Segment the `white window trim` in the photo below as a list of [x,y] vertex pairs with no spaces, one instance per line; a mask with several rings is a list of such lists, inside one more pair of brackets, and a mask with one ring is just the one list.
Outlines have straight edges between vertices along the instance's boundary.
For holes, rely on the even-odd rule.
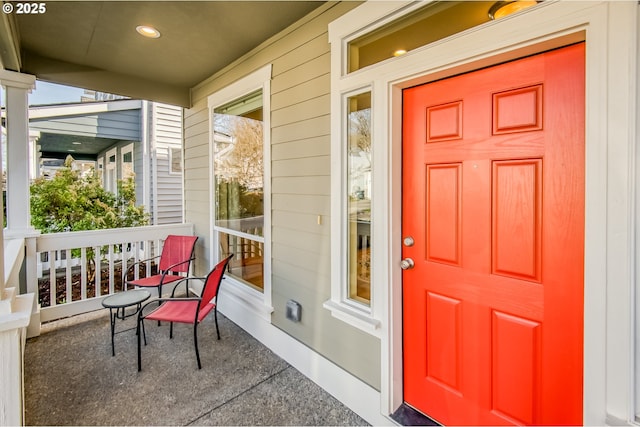
[[[168,163],[168,172],[170,175],[177,176],[182,175],[184,168],[184,157],[183,153],[182,148],[172,147],[167,147],[168,157],[169,162]],[[181,155],[180,164],[180,170],[179,172],[173,171],[172,167],[174,154],[173,155],[174,150],[176,151],[180,151]]]
[[[328,309],[334,317],[375,336],[379,336],[381,322],[376,316],[375,303],[377,296],[375,290],[375,284],[376,280],[373,272],[376,256],[376,251],[372,250],[371,257],[371,266],[370,299],[369,306],[350,298],[349,269],[348,262],[349,256],[348,233],[349,235],[348,192],[347,147],[348,143],[347,132],[347,98],[371,91],[372,99],[371,111],[372,123],[371,135],[372,159],[375,158],[375,142],[376,136],[373,128],[375,124],[373,119],[375,107],[373,89],[371,85],[359,85],[351,90],[332,94],[332,107],[331,114],[332,118],[331,147],[331,214],[332,218],[331,229],[331,298],[323,304],[324,308]],[[373,212],[378,201],[376,191],[378,184],[376,179],[372,177],[372,187],[371,208]],[[372,240],[375,240],[375,226],[377,222],[376,216],[372,214],[371,231]],[[335,69],[333,62],[332,73]]]
[[97,172],[101,181],[104,185],[105,178],[104,174],[105,170],[104,167],[105,157],[99,157],[97,160]]
[[[373,167],[378,178],[376,186],[387,206],[372,212],[376,226],[372,264],[378,269],[372,286],[376,296],[374,311],[381,307],[381,405],[383,414],[392,413],[402,402],[402,276],[398,264],[401,254],[401,209],[401,109],[403,88],[488,66],[524,55],[533,54],[581,39],[586,41],[586,170],[584,357],[584,424],[627,423],[634,419],[635,400],[640,394],[640,363],[640,353],[635,349],[636,329],[634,324],[640,305],[640,299],[631,302],[639,278],[630,264],[639,257],[637,248],[640,237],[632,208],[640,191],[637,182],[637,143],[640,126],[636,111],[640,90],[637,78],[639,13],[637,2],[544,2],[534,9],[479,26],[400,56],[346,75],[346,42],[411,10],[416,2],[383,2],[369,1],[330,23],[332,102],[332,142],[340,133],[339,105],[341,94],[361,84],[373,84],[375,105],[384,105],[385,111],[371,111],[375,134],[387,140],[386,148],[375,152]],[[340,158],[332,158],[333,163],[340,162]]]
[[[263,227],[264,253],[264,283],[263,292],[259,292],[238,280],[228,276],[224,291],[242,302],[245,306],[267,322],[271,322],[271,314],[274,310],[272,303],[271,271],[271,161],[270,154],[271,138],[270,105],[271,94],[270,89],[272,66],[269,64],[212,94],[208,98],[208,117],[210,122],[209,133],[209,147],[210,169],[209,178],[210,200],[215,201],[215,189],[213,165],[214,161],[213,125],[212,120],[214,109],[257,90],[263,90],[263,115],[264,137],[263,165],[264,169],[264,223]],[[219,245],[217,230],[214,229],[215,221],[215,209],[210,208],[210,263],[212,268],[218,258],[217,250]]]
[[135,175],[135,164],[134,147],[134,143],[131,143],[121,148],[120,159],[120,179],[124,179],[124,165],[125,163],[124,158],[125,154],[130,153],[131,153],[131,157],[132,161],[131,160],[134,177]]
[[[118,167],[117,148],[114,148],[106,152],[105,161],[104,174],[104,178],[103,185],[106,190],[111,192],[117,194]],[[110,181],[110,173],[113,173],[114,178],[113,182]],[[109,161],[112,156],[116,159],[113,163]]]

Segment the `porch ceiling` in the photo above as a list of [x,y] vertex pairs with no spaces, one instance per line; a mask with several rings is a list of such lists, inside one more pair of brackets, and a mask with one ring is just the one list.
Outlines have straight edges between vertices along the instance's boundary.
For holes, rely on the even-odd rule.
[[42,157],[47,158],[59,158],[63,159],[70,154],[77,160],[95,160],[97,154],[116,144],[120,140],[107,138],[84,136],[68,135],[42,132],[38,140],[38,144],[41,148]]
[[[189,90],[205,79],[324,3],[323,1],[269,1],[62,1],[46,2],[46,12],[39,14],[0,14],[0,61],[5,69],[32,74],[42,80],[133,97],[189,106]],[[162,37],[148,40],[135,32],[138,25],[152,25],[160,31]]]

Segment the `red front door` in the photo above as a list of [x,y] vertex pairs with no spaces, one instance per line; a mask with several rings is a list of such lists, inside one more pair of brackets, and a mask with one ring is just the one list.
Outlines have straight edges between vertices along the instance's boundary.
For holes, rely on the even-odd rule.
[[584,44],[579,44],[405,90],[403,97],[403,237],[413,237],[414,245],[403,245],[403,257],[413,259],[415,266],[403,272],[404,336],[404,398],[407,403],[441,423],[457,425],[536,424],[582,424],[583,390],[584,152]]

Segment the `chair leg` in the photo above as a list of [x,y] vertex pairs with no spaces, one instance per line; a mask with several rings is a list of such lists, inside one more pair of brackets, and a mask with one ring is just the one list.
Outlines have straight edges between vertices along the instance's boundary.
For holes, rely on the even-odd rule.
[[144,344],[146,347],[147,343],[146,336],[146,331],[144,323],[144,319],[140,319],[142,330],[142,332],[144,340]]
[[197,332],[197,328],[198,322],[194,323],[194,340],[196,355],[198,367],[198,369],[201,369],[201,364],[198,347]]
[[[140,331],[141,325],[143,321],[140,317],[138,320],[137,328],[136,333],[137,331],[137,353],[138,371],[141,371],[141,334],[145,333]],[[146,344],[146,335],[145,337],[145,346]]]
[[170,339],[174,338],[173,337],[173,322],[170,322]]
[[[162,298],[162,285],[160,285],[157,287],[158,291],[158,298]],[[157,325],[158,323],[158,326],[161,326],[161,323],[158,319]]]
[[217,307],[214,307],[214,316],[216,328],[217,334],[217,339],[220,340],[220,334],[218,325],[217,314]]

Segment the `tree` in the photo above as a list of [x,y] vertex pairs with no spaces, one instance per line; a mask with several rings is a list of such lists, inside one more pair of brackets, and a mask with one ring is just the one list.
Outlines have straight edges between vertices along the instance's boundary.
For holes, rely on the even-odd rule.
[[216,201],[216,220],[222,220],[255,217],[263,214],[263,182],[264,178],[263,153],[263,121],[240,116],[215,114],[215,125],[219,135],[224,135],[228,137],[217,144],[215,157]]
[[117,196],[105,190],[102,186],[100,179],[95,171],[83,177],[79,171],[71,169],[73,158],[68,156],[62,169],[58,170],[52,179],[40,178],[36,179],[30,188],[31,198],[31,222],[34,227],[43,233],[50,233],[141,226],[149,224],[149,215],[144,211],[144,207],[135,205],[135,186],[132,177],[118,182],[118,191]]

